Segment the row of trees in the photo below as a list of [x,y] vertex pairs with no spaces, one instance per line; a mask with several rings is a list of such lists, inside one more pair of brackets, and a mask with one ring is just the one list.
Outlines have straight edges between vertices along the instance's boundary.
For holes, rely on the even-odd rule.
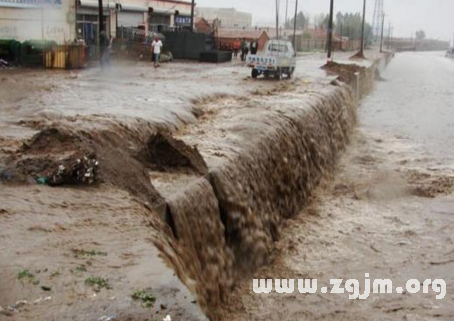
[[[300,11],[297,15],[297,29],[302,30],[307,29],[311,25],[315,26],[315,28],[323,28],[325,29],[327,25],[329,16],[324,14],[321,14],[313,16],[313,17]],[[291,29],[294,27],[294,23],[295,19],[291,18],[285,22],[285,28],[287,29]],[[311,17],[314,23],[311,23]]]
[[[343,37],[348,37],[351,39],[361,39],[362,21],[362,15],[359,13],[342,13],[337,13],[334,25],[337,34]],[[311,16],[307,15],[300,11],[297,15],[296,22],[297,30],[303,30],[307,29],[311,26],[317,29],[328,29],[329,15],[325,14],[313,15],[311,23]],[[372,39],[372,26],[368,23],[365,24],[365,39]],[[289,29],[293,29],[295,20],[292,18],[285,23],[285,28]]]

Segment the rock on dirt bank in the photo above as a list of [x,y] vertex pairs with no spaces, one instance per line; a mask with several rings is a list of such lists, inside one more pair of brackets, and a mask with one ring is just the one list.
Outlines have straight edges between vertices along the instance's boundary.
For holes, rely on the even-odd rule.
[[[0,235],[8,264],[2,263],[1,276],[7,282],[0,289],[0,304],[12,304],[26,297],[29,302],[6,313],[24,320],[32,316],[38,320],[58,319],[61,315],[73,315],[77,321],[77,310],[88,320],[111,315],[123,320],[146,320],[153,316],[172,315],[173,320],[195,320],[203,318],[199,306],[210,319],[216,320],[219,305],[228,303],[230,291],[238,277],[266,263],[274,241],[278,239],[281,222],[297,214],[310,198],[311,192],[324,175],[328,175],[348,141],[356,120],[356,98],[371,89],[378,63],[368,68],[351,68],[360,75],[345,77],[349,71],[330,70],[341,74],[342,78],[328,85],[312,84],[298,80],[281,84],[271,90],[255,92],[248,96],[216,96],[195,103],[194,112],[199,121],[170,133],[145,121],[123,123],[117,119],[85,120],[70,118],[50,122],[39,120],[25,124],[39,132],[26,144],[10,143],[2,152],[2,186],[0,197],[6,200],[0,207],[0,224],[6,228]],[[85,158],[96,161],[96,182],[88,186],[79,173],[94,172],[78,165]],[[32,179],[64,176],[59,188],[28,184]],[[48,284],[55,284],[51,289],[53,308],[31,300],[47,294]],[[163,266],[160,256],[170,268]]]

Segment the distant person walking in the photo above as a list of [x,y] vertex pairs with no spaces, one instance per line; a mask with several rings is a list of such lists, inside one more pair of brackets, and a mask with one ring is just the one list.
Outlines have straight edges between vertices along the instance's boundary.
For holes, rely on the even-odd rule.
[[258,51],[258,44],[257,40],[256,40],[252,41],[252,42],[250,46],[250,51],[252,55],[256,55]]
[[241,60],[244,61],[246,60],[246,56],[248,51],[248,46],[245,38],[244,37],[241,43]]
[[103,69],[109,66],[110,66],[110,58],[112,47],[113,38],[112,37],[108,37],[105,31],[102,31],[100,35],[100,39],[101,43],[100,42],[101,56],[101,68]]
[[160,65],[159,66],[160,59],[161,49],[163,45],[162,41],[158,38],[156,37],[152,43],[152,47],[154,63],[155,68],[159,67]]
[[238,57],[238,53],[240,49],[241,45],[241,43],[239,39],[236,39],[234,42],[233,46],[234,58],[237,58]]

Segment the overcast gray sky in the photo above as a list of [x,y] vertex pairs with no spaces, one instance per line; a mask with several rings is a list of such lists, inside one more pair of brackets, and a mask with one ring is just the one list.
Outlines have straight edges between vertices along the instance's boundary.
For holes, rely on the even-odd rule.
[[[384,0],[385,11],[394,26],[394,34],[397,36],[404,36],[409,37],[417,30],[421,29],[425,30],[428,37],[438,38],[448,40],[452,40],[454,33],[454,0]],[[255,24],[272,23],[275,11],[275,0],[196,0],[197,6],[222,7],[230,8],[234,7],[240,10],[251,12]],[[329,0],[299,0],[299,6],[301,10],[310,14],[325,13],[329,12]],[[362,0],[335,0],[335,11],[352,12],[358,12],[362,11]],[[368,22],[372,23],[373,9],[376,0],[367,0],[368,7],[367,18]],[[281,20],[283,21],[285,14],[285,4],[286,0],[280,0],[281,4]],[[294,7],[296,0],[289,0],[289,11],[294,11]]]

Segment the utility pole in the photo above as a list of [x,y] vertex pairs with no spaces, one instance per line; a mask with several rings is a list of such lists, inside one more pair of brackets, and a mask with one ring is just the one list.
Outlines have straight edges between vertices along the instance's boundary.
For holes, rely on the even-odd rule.
[[366,0],[363,0],[363,18],[362,22],[361,39],[361,44],[360,53],[360,57],[364,57],[365,37],[365,29],[366,11]]
[[279,0],[275,0],[276,6],[276,37],[279,41],[279,6],[280,2]]
[[387,45],[388,50],[390,49],[391,35],[391,22],[389,22],[388,30],[388,34]]
[[343,21],[340,21],[340,36],[341,40],[340,45],[340,51],[343,51]]
[[288,1],[290,0],[286,0],[286,8],[285,19],[285,23],[284,28],[286,24],[287,24],[288,20]]
[[382,15],[381,37],[380,44],[380,52],[383,52],[383,44],[384,30],[385,14],[384,12]]
[[195,4],[195,0],[192,0],[191,7],[191,15],[190,22],[191,20],[190,31],[193,32],[194,32],[194,18]]
[[100,61],[102,60],[103,50],[103,46],[104,44],[102,42],[102,34],[104,30],[103,19],[103,0],[98,0],[98,41],[99,55]]
[[328,60],[330,60],[332,56],[332,45],[333,29],[333,25],[334,7],[334,0],[330,0],[330,12],[329,17],[328,36]]
[[295,52],[295,56],[297,51],[296,36],[297,20],[298,3],[298,0],[296,0],[295,12],[294,21],[294,28],[293,41],[293,45]]

